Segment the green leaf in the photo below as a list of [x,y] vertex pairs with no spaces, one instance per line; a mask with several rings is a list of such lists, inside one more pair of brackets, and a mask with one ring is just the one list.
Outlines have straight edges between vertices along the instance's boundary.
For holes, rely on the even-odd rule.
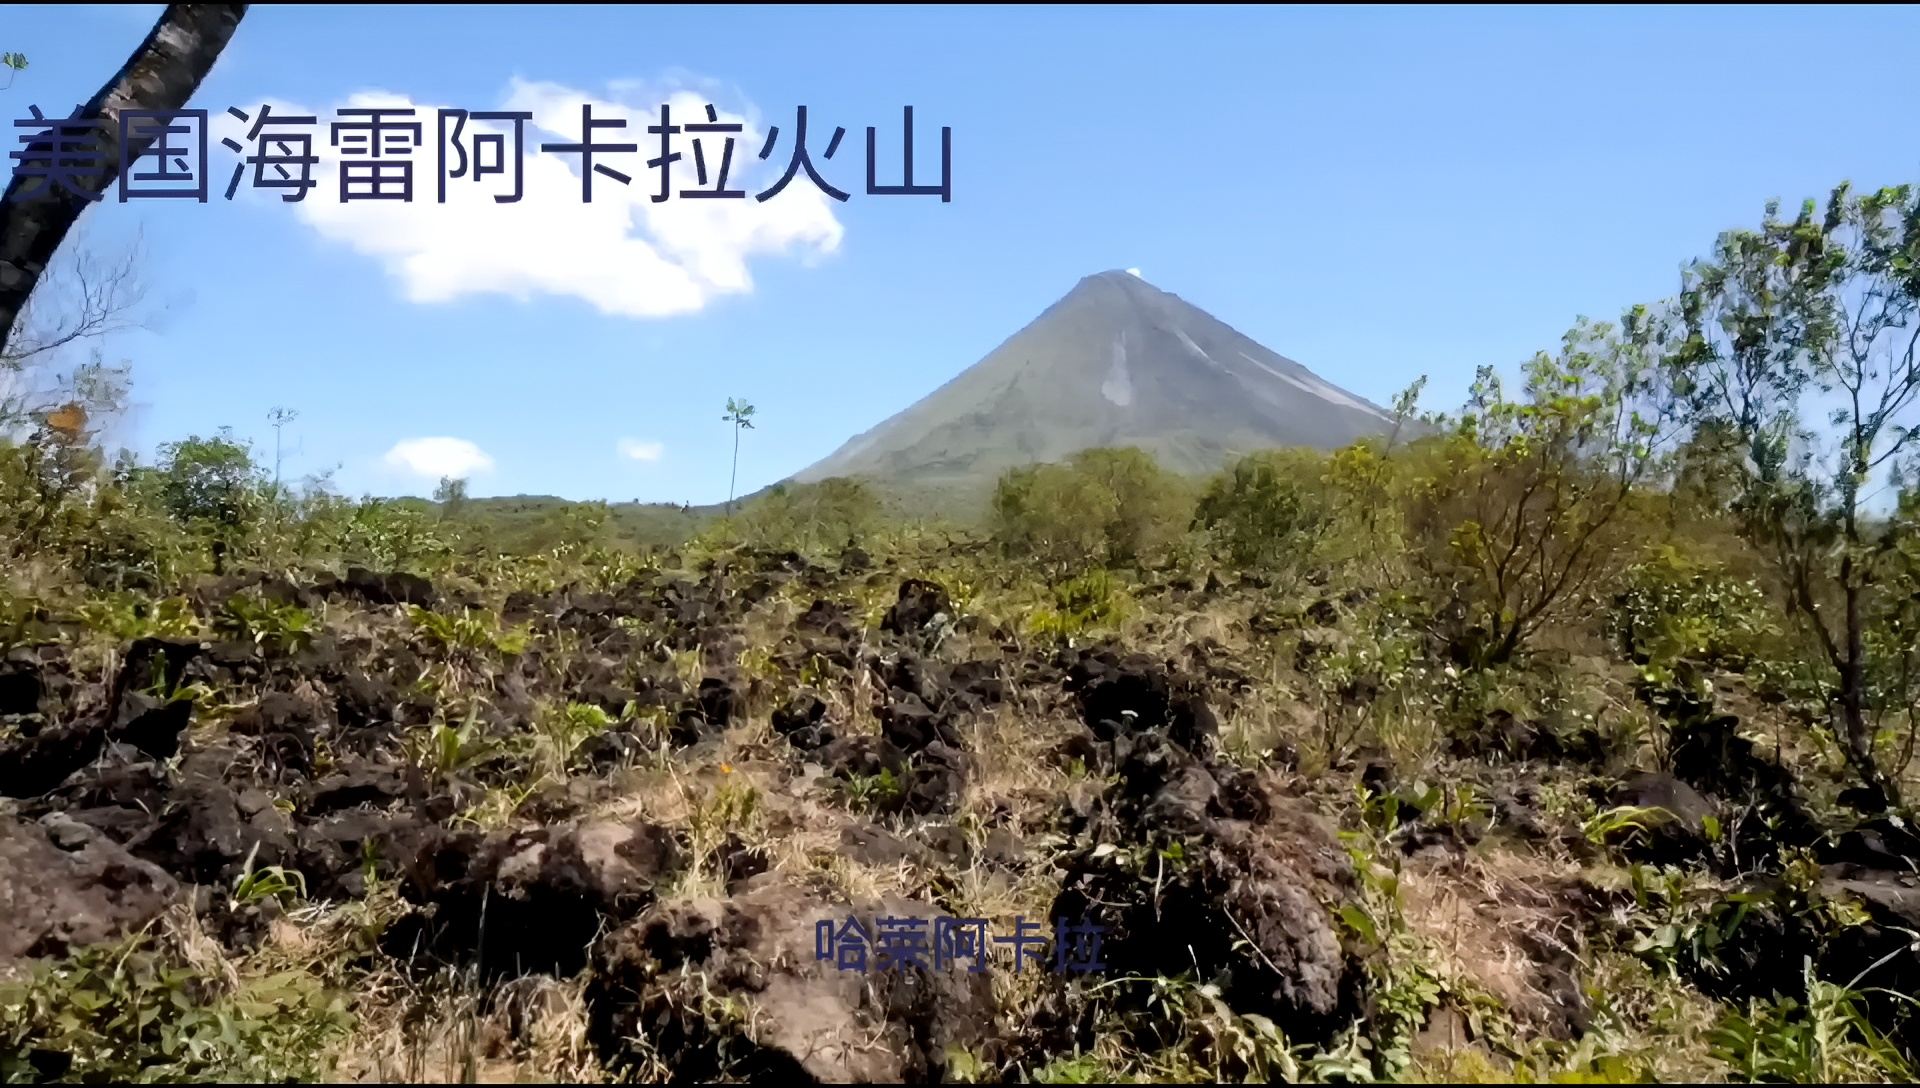
[[1364,940],[1371,944],[1379,944],[1379,936],[1377,928],[1371,916],[1362,908],[1355,904],[1346,904],[1341,908],[1339,916],[1345,925]]

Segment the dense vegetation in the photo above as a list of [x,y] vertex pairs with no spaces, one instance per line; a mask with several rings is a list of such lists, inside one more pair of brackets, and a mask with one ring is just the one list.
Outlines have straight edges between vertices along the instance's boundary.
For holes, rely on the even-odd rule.
[[[1458,412],[1417,417],[1410,389],[1392,435],[1333,451],[1260,451],[1199,482],[1169,475],[1138,450],[1099,450],[1006,474],[979,524],[903,520],[858,480],[776,487],[718,518],[667,508],[477,500],[448,480],[432,501],[346,501],[316,482],[284,487],[230,434],[169,443],[151,463],[104,459],[89,425],[110,402],[69,381],[0,443],[0,860],[25,873],[0,924],[0,1075],[10,1080],[529,1076],[546,1078],[1107,1079],[1911,1079],[1920,1035],[1907,1011],[1920,977],[1914,747],[1920,731],[1920,487],[1908,442],[1919,392],[1920,200],[1906,187],[1861,194],[1841,187],[1828,202],[1724,236],[1671,301],[1576,326],[1510,388],[1484,370]],[[815,921],[905,915],[1102,923],[1106,972],[848,976],[812,959]]]

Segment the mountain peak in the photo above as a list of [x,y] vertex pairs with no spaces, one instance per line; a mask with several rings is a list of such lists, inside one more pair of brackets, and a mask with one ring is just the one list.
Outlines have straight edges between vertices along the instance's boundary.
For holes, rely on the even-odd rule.
[[1082,277],[1069,292],[1054,305],[1058,306],[1087,299],[1102,298],[1110,300],[1123,299],[1136,304],[1171,297],[1141,277],[1137,269],[1109,269]]
[[1329,449],[1391,428],[1390,414],[1329,383],[1180,298],[1151,285],[1131,269],[1111,269],[1085,276],[1065,295],[991,353],[926,397],[793,477],[803,483],[835,476],[864,476],[897,482],[988,482],[1010,466],[1065,459],[1083,448],[1138,445],[1175,472],[1211,472],[1238,455],[1264,448],[1302,446]]

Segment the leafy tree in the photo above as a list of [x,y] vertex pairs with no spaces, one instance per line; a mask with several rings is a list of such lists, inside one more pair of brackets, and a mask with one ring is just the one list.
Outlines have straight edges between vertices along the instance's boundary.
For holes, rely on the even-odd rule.
[[84,492],[97,473],[99,457],[85,439],[86,413],[77,405],[42,415],[35,429],[19,443],[0,441],[0,521],[6,531],[12,555],[33,555],[50,546],[59,546],[84,533]]
[[1267,571],[1294,570],[1315,551],[1330,525],[1321,458],[1311,451],[1272,451],[1258,452],[1242,458],[1208,484],[1195,508],[1195,524],[1216,534],[1232,562],[1243,568]]
[[1005,473],[996,486],[992,504],[993,534],[1006,551],[1038,563],[1053,578],[1092,566],[1112,567],[1132,565],[1170,541],[1179,530],[1183,498],[1175,480],[1139,449],[1094,449],[1080,452],[1067,463],[1024,466]]
[[1441,426],[1437,417],[1416,415],[1417,404],[1428,380],[1423,374],[1395,397],[1393,426],[1385,436],[1362,439],[1332,453],[1324,465],[1323,479],[1328,513],[1341,529],[1326,544],[1339,546],[1329,558],[1342,563],[1361,559],[1373,565],[1382,578],[1394,577],[1395,559],[1401,552],[1398,493],[1408,478],[1419,478],[1419,465],[1408,465],[1410,448],[1426,454]]
[[[88,254],[80,254],[66,267],[50,272],[33,308],[37,311],[51,289],[68,310],[53,327],[43,327],[33,314],[23,312],[10,350],[0,354],[0,432],[18,438],[50,414],[81,411],[88,421],[101,421],[123,409],[128,388],[129,367],[124,363],[108,363],[96,346],[85,362],[70,362],[60,349],[81,340],[96,339],[132,326],[122,318],[134,302],[134,292],[86,278],[100,273]],[[130,265],[108,275],[131,276]]]
[[1565,605],[1593,586],[1617,559],[1633,490],[1652,470],[1671,398],[1664,395],[1661,346],[1667,323],[1638,307],[1617,326],[1581,320],[1566,336],[1558,355],[1539,354],[1526,366],[1524,398],[1509,399],[1491,368],[1481,368],[1468,404],[1440,449],[1441,464],[1413,493],[1409,515],[1418,561],[1464,614],[1465,628],[1455,640],[1475,665],[1503,664]]
[[[38,420],[49,413],[79,407],[91,421],[102,422],[123,408],[128,385],[128,365],[104,360],[97,345],[84,362],[67,359],[67,349],[139,326],[134,313],[144,298],[139,239],[112,255],[88,243],[84,228],[74,228],[44,262],[30,266],[31,282],[7,264],[8,245],[22,239],[0,240],[0,308],[11,305],[0,317],[0,431],[17,438],[32,430]],[[14,75],[28,66],[20,53],[0,54],[9,85]],[[27,287],[16,302],[10,302],[7,287]],[[0,224],[14,217],[0,214]]]
[[442,477],[437,485],[433,495],[434,502],[440,505],[443,517],[451,519],[460,515],[464,509],[468,497],[466,480]]
[[197,555],[198,542],[164,511],[152,495],[157,480],[153,469],[140,467],[130,451],[122,451],[111,467],[96,476],[97,481],[85,517],[85,532],[67,545],[74,567],[84,580],[98,588],[157,590],[177,576],[189,558]]
[[574,551],[582,550],[606,544],[611,530],[612,510],[604,501],[568,503],[555,510],[544,519],[534,536],[540,548],[556,548]]
[[1130,448],[1093,448],[1076,453],[1069,462],[1072,471],[1112,498],[1112,512],[1103,526],[1106,565],[1128,567],[1162,548],[1182,530],[1191,497],[1182,494],[1178,479],[1164,470],[1145,450]]
[[234,545],[241,543],[263,505],[264,476],[253,460],[250,444],[233,440],[230,428],[223,428],[215,438],[193,437],[163,446],[160,451],[161,501],[168,512],[183,525],[209,538],[217,571],[224,569],[224,557]]
[[734,446],[732,468],[726,512],[730,517],[737,481],[737,469],[740,431],[752,428],[751,418],[755,410],[753,406],[743,400],[738,401],[730,397],[727,402],[726,413],[722,420],[732,423],[734,428]]
[[846,478],[832,478],[811,484],[793,485],[782,482],[742,511],[742,535],[748,543],[762,547],[787,547],[804,551],[828,550],[862,542],[872,531],[880,517],[880,502],[866,483]]
[[1119,503],[1110,491],[1100,489],[1065,465],[1043,464],[1012,468],[999,479],[992,500],[992,535],[1004,551],[1033,563],[1051,579],[1067,574],[1103,554],[1106,526],[1116,515]]
[[1912,763],[1920,736],[1920,488],[1910,483],[1902,490],[1888,535],[1895,541],[1889,560],[1885,592],[1877,594],[1865,637],[1869,665],[1866,703],[1872,714],[1875,733],[1888,729],[1894,739],[1893,752],[1883,771],[1896,782]]
[[451,546],[443,535],[444,530],[418,508],[399,501],[367,498],[353,504],[324,494],[311,496],[307,501],[308,512],[303,527],[312,533],[310,547],[379,570],[431,570],[451,554]]
[[1669,524],[1722,517],[1730,512],[1738,495],[1742,439],[1735,429],[1720,420],[1707,419],[1700,422],[1680,445],[1674,458],[1674,476],[1670,493]]
[[1811,199],[1789,220],[1771,203],[1759,229],[1725,232],[1709,259],[1693,262],[1684,280],[1681,301],[1688,339],[1674,360],[1682,390],[1700,416],[1701,432],[1738,436],[1735,508],[1743,534],[1766,555],[1781,579],[1789,608],[1814,640],[1834,682],[1835,717],[1848,762],[1868,790],[1870,805],[1898,804],[1898,789],[1877,758],[1869,682],[1876,654],[1868,628],[1898,540],[1895,521],[1872,517],[1868,507],[1877,473],[1883,480],[1909,449],[1920,391],[1920,200],[1908,185],[1857,194],[1845,183],[1833,190],[1823,210]]

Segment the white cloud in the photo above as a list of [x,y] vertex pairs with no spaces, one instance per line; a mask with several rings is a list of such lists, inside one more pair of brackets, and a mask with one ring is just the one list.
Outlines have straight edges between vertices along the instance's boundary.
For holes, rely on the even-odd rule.
[[1131,267],[1124,270],[1129,274],[1137,278],[1141,278],[1142,274],[1140,269],[1137,267]]
[[[783,120],[776,152],[763,162],[757,156],[766,138],[749,105],[735,113],[706,91],[685,90],[686,80],[658,88],[632,82],[612,85],[612,99],[556,84],[513,80],[500,109],[532,112],[523,130],[521,201],[498,204],[492,197],[511,193],[513,169],[481,179],[448,178],[446,203],[438,202],[440,155],[437,111],[441,106],[383,90],[353,94],[341,107],[414,107],[423,143],[412,151],[412,201],[341,201],[339,150],[331,145],[336,112],[268,100],[273,112],[314,116],[315,187],[291,211],[319,234],[378,261],[414,303],[438,303],[475,295],[572,297],[610,315],[653,319],[699,311],[717,297],[751,292],[750,259],[791,254],[805,261],[836,251],[845,233],[830,199],[801,175],[765,203],[752,198],[785,170],[793,119]],[[644,163],[659,153],[659,136],[647,133],[663,101],[671,106],[673,123],[704,122],[707,102],[714,101],[720,120],[745,126],[734,139],[727,187],[747,191],[742,199],[684,199],[681,192],[698,188],[695,145],[705,154],[712,189],[728,135],[674,136],[681,158],[669,167],[670,199],[655,203],[661,176]],[[625,118],[627,129],[595,129],[596,141],[638,143],[639,151],[601,156],[599,161],[632,178],[627,186],[596,172],[591,203],[583,202],[578,155],[540,151],[540,143],[578,142],[585,103],[591,103],[595,120]],[[469,175],[476,157],[476,133],[503,134],[507,156],[513,152],[511,123],[468,121],[461,137]],[[850,137],[832,163],[816,162],[841,189],[851,191],[845,173]],[[213,135],[244,143],[246,124],[222,113]],[[276,212],[289,208],[269,189],[252,195]],[[463,166],[458,155],[448,155],[450,168]]]
[[493,459],[471,441],[450,437],[422,437],[403,440],[390,449],[385,456],[386,465],[430,479],[445,477],[464,479],[478,472],[490,471],[493,467]]
[[622,437],[617,444],[618,451],[623,457],[642,462],[654,462],[659,460],[664,451],[663,443],[656,441],[643,441]]

